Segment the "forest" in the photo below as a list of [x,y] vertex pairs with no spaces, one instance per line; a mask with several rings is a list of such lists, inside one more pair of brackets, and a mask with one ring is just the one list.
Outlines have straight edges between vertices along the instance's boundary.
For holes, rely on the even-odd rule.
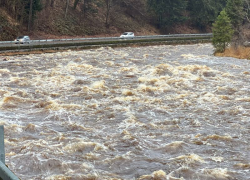
[[231,18],[239,17],[236,24],[231,26],[237,26],[237,31],[244,29],[244,33],[248,37],[250,18],[250,0],[0,0],[0,40],[11,40],[21,34],[28,34],[34,39],[55,37],[82,36],[99,36],[104,35],[108,36],[116,35],[125,31],[133,31],[136,35],[155,34],[184,33],[201,33],[212,32],[212,26],[219,14],[227,5],[229,1],[234,9],[232,8],[227,12]]

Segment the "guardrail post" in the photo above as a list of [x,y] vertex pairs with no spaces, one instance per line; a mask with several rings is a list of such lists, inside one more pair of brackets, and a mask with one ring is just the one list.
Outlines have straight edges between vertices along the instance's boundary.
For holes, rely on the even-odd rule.
[[0,180],[20,180],[13,172],[9,170],[7,166],[5,164],[5,157],[4,140],[4,126],[0,126]]
[[0,126],[0,160],[4,165],[5,163],[5,156],[4,141],[4,126]]

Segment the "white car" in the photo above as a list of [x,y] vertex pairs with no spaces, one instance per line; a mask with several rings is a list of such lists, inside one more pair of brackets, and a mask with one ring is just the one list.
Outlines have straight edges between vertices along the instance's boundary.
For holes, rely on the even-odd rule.
[[15,41],[15,44],[21,44],[28,43],[29,45],[30,41],[30,37],[28,36],[21,36],[17,37],[14,41]]
[[134,33],[132,32],[125,32],[119,37],[121,38],[125,38],[123,39],[128,38],[132,38],[133,40],[134,36]]

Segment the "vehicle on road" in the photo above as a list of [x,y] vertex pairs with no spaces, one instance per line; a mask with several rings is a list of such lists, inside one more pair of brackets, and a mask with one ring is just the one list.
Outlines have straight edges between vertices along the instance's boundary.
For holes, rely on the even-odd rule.
[[29,45],[30,41],[30,37],[28,36],[19,36],[14,40],[15,42],[15,44],[21,44],[28,43]]
[[129,38],[133,39],[134,37],[134,33],[132,32],[125,32],[119,37],[124,39]]

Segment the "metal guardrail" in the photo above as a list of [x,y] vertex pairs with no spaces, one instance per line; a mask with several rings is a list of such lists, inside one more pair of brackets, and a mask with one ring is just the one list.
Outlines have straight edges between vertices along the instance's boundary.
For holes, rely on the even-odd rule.
[[7,166],[5,164],[5,157],[4,140],[4,126],[0,126],[0,180],[20,180],[13,172],[9,170]]
[[[212,33],[207,33],[205,34],[178,34],[160,35],[142,36],[135,36],[134,39],[143,39],[160,38],[183,37],[212,37]],[[95,38],[81,38],[63,39],[49,39],[35,40],[31,40],[31,42],[38,42],[36,43],[43,42],[52,42],[69,41],[82,41],[95,40],[99,40],[118,39],[122,39],[119,37],[99,37]],[[0,41],[0,44],[11,44],[15,43],[15,41]]]
[[173,34],[165,35],[143,36],[136,36],[132,38],[109,37],[87,38],[60,39],[51,39],[37,40],[33,40],[28,44],[15,44],[15,41],[0,41],[0,53],[21,53],[26,52],[26,53],[34,51],[60,50],[71,49],[87,49],[105,46],[117,47],[122,46],[128,46],[132,44],[142,45],[157,44],[173,44],[177,43],[210,42],[213,34],[209,33],[207,34]]

